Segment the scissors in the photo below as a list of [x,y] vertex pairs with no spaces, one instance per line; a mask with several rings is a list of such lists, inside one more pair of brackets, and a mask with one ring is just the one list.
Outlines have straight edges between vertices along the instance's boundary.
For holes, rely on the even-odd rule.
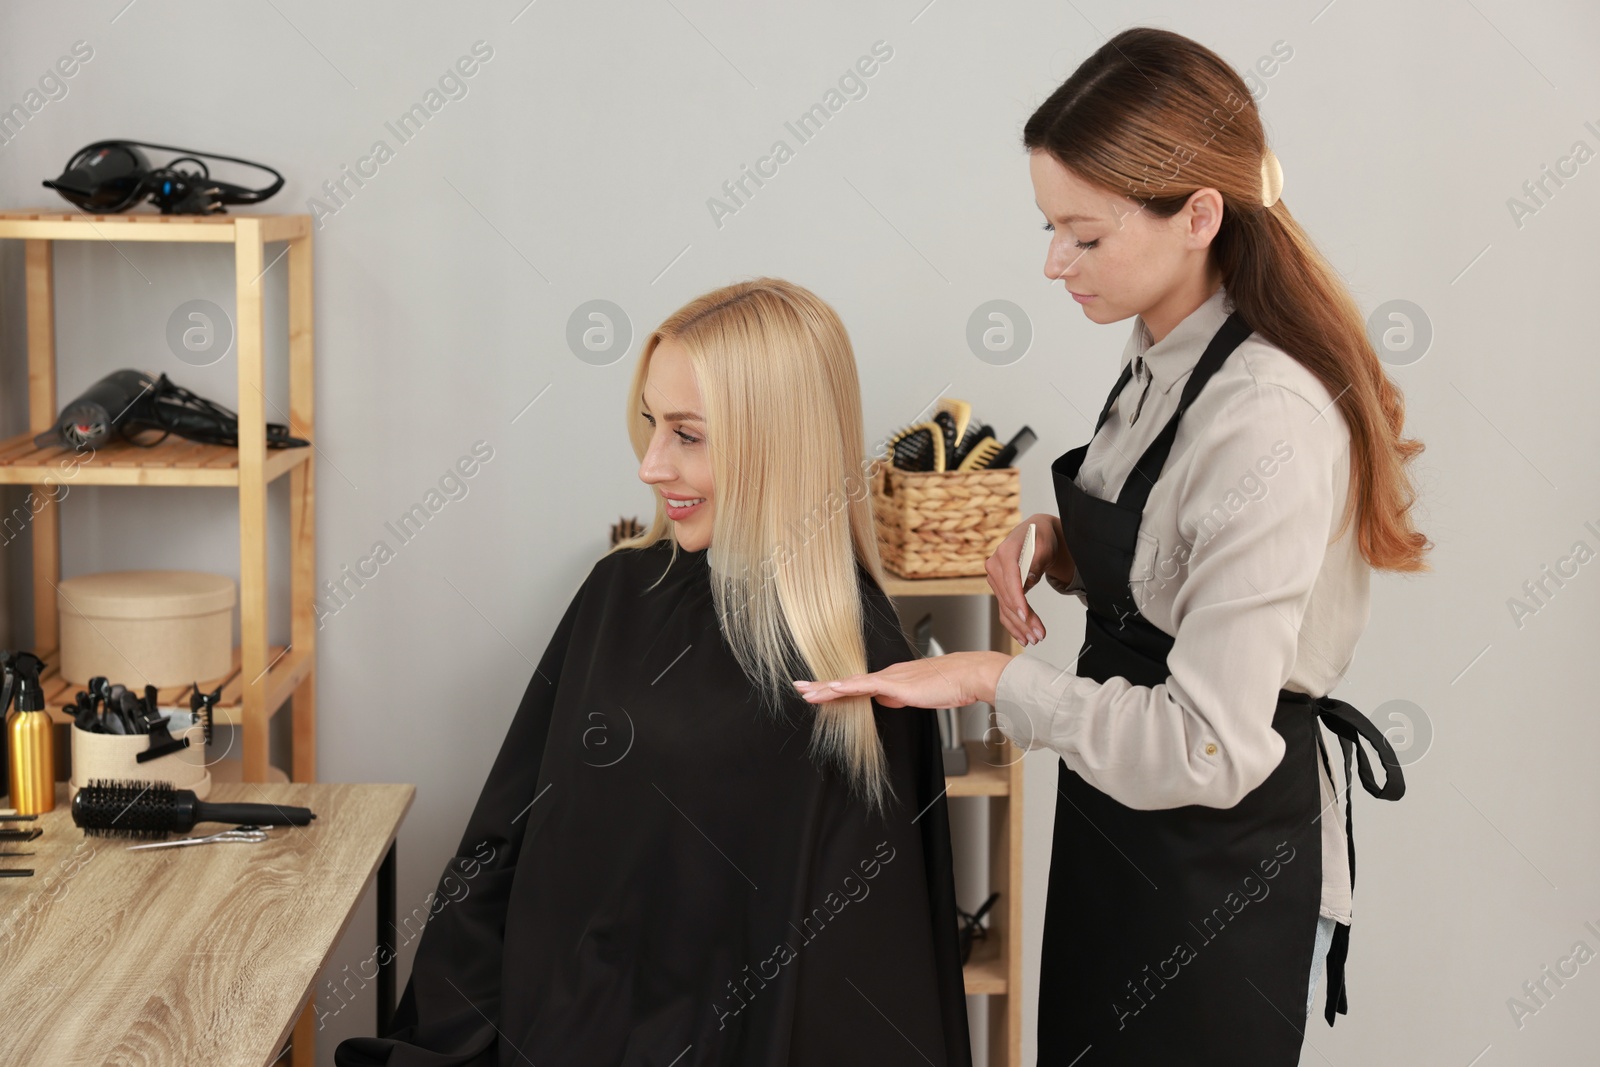
[[244,825],[235,828],[205,836],[127,846],[129,850],[160,848],[206,843],[239,842],[256,843],[268,840],[268,834],[263,827],[255,825]]

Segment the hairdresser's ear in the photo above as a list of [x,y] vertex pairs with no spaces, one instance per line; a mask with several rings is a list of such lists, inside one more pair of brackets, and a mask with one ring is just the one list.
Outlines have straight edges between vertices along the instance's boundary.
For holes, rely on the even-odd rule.
[[1223,199],[1217,188],[1201,187],[1192,193],[1179,217],[1185,229],[1185,237],[1190,247],[1197,249],[1208,248],[1220,228],[1223,215]]

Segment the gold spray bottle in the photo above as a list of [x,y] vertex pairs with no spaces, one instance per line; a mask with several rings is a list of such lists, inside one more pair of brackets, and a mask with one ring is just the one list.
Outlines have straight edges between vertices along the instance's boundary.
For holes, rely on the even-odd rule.
[[38,814],[51,811],[55,808],[54,753],[54,725],[46,709],[39,679],[44,663],[32,653],[0,653],[0,668],[4,673],[2,711],[11,706],[14,688],[14,709],[7,714],[6,725],[10,803],[18,814]]

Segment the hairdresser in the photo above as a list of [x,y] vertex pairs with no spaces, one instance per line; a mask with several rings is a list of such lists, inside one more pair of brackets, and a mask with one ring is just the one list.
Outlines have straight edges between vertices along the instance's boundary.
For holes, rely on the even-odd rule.
[[[1352,751],[1368,792],[1398,800],[1404,785],[1392,747],[1361,711],[1327,695],[1345,673],[1368,617],[1371,570],[1421,571],[1430,542],[1414,527],[1408,463],[1422,445],[1402,436],[1403,402],[1375,356],[1354,301],[1280,198],[1285,179],[1244,81],[1214,52],[1176,33],[1136,27],[1109,40],[1036,110],[1023,129],[1036,203],[1051,234],[1044,270],[1095,324],[1135,319],[1117,375],[1086,443],[1056,458],[1051,470],[1059,514],[1035,514],[1002,542],[986,567],[1007,629],[1024,645],[1038,644],[1046,630],[1023,595],[1041,578],[1087,605],[1085,638],[1076,656],[966,652],[896,664],[873,674],[799,684],[812,702],[867,692],[885,706],[995,705],[997,725],[1018,747],[1059,752],[1059,780],[1039,979],[1038,1063],[1053,1067],[1167,1063],[1288,1067],[1297,1064],[1319,972],[1327,965],[1326,1023],[1347,1010],[1344,979],[1355,869],[1349,794]],[[1345,769],[1344,812],[1320,724],[1336,734]],[[1018,564],[1028,524],[1038,533],[1025,581]],[[1379,754],[1382,785],[1362,744]]]

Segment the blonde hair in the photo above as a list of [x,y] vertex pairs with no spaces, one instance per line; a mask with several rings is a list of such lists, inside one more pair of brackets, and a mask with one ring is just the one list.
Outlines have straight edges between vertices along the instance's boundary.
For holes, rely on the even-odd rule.
[[[856,567],[858,561],[881,587],[883,581],[870,500],[857,369],[848,334],[834,310],[812,292],[785,280],[763,277],[710,291],[672,314],[646,339],[629,387],[626,421],[635,454],[643,461],[652,432],[639,407],[652,357],[660,342],[670,339],[685,350],[700,390],[715,502],[708,559],[714,602],[723,636],[769,713],[781,715],[781,702],[799,700],[791,680],[840,678],[866,671],[865,621]],[[809,755],[844,770],[854,792],[879,812],[893,792],[869,696],[850,696],[816,706]],[[671,541],[673,562],[679,547],[659,493],[654,518],[645,533],[618,543],[611,552]]]

